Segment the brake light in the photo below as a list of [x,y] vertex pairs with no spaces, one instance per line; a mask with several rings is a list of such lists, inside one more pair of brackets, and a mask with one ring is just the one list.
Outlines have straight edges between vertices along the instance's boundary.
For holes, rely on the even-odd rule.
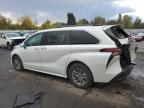
[[105,49],[101,49],[100,52],[112,52],[113,57],[114,56],[121,55],[122,51],[122,49],[118,48],[103,48]]

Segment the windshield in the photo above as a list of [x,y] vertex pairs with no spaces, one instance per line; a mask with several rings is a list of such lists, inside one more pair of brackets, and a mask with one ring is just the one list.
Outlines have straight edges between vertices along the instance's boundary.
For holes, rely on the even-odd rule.
[[7,37],[19,37],[21,36],[17,33],[6,33]]

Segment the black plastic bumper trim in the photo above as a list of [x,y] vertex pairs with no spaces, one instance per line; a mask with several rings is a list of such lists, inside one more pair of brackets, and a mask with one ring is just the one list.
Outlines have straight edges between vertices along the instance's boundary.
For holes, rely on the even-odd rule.
[[125,78],[131,73],[134,66],[133,64],[126,66],[122,71],[122,72],[115,76],[111,81],[118,81],[124,78]]

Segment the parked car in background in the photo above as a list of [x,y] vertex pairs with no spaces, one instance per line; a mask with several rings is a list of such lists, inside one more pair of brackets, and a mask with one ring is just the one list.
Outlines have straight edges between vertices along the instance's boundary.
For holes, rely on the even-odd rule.
[[27,32],[20,31],[18,32],[17,32],[20,36],[24,36]]
[[143,42],[144,40],[144,33],[142,32],[138,32],[140,33],[135,33],[131,34],[132,38],[134,38],[136,42]]
[[135,40],[130,38],[128,34],[125,32],[121,26],[117,26],[90,26],[72,27],[68,27],[52,29],[40,31],[27,38],[23,43],[16,47],[14,49],[11,53],[11,58],[13,65],[15,69],[21,71],[24,69],[28,69],[37,71],[50,74],[67,78],[77,87],[82,88],[87,88],[93,85],[94,82],[101,82],[105,83],[109,82],[113,80],[118,80],[124,78],[129,75],[132,70],[134,63],[132,62],[136,59],[135,50]]
[[138,50],[136,51],[140,52],[144,52],[144,33],[142,32],[140,33],[139,33],[135,36],[134,37],[136,38]]
[[20,36],[18,33],[2,33],[0,36],[0,47],[8,47],[6,48],[11,49],[16,45],[17,45],[21,43],[25,40],[25,37]]
[[27,32],[22,36],[28,38],[31,34],[28,32]]
[[30,36],[37,31],[30,31],[26,32],[20,31],[21,32],[16,32],[20,35],[26,37],[26,38]]

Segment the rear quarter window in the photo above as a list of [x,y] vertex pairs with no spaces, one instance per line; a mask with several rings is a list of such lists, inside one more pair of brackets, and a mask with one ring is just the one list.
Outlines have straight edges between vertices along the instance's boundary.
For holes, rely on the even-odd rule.
[[73,44],[98,44],[99,42],[99,40],[97,38],[85,31],[74,30],[76,31],[71,31],[70,39],[70,43]]

